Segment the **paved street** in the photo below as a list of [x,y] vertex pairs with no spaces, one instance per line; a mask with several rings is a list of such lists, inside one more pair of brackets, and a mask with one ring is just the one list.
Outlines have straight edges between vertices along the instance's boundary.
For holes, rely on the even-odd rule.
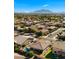
[[55,31],[47,35],[46,38],[47,40],[50,39],[54,38],[58,33],[63,32],[61,31],[65,29],[64,28],[60,28]]

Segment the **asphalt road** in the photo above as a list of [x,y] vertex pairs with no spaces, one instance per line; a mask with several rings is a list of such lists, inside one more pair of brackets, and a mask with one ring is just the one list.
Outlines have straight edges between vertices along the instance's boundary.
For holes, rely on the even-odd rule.
[[51,39],[55,37],[58,33],[63,32],[61,31],[65,29],[64,28],[60,28],[55,31],[51,33],[46,36],[46,39]]

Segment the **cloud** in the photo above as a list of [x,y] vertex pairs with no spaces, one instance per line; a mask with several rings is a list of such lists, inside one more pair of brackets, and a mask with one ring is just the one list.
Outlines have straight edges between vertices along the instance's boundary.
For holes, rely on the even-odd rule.
[[48,4],[44,4],[43,7],[48,7]]

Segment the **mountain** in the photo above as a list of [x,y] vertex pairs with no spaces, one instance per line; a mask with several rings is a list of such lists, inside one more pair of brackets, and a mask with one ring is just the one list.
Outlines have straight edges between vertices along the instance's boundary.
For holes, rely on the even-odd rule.
[[45,13],[46,14],[47,12],[48,14],[53,12],[52,11],[45,9],[40,9],[42,10],[37,10],[33,12],[30,13]]
[[15,11],[15,14],[19,14],[23,15],[21,14],[26,15],[65,15],[65,13],[63,12],[52,12],[51,10],[45,9],[39,9],[41,10],[37,10],[32,12],[28,12],[28,13],[25,12],[21,13],[23,12],[17,13]]

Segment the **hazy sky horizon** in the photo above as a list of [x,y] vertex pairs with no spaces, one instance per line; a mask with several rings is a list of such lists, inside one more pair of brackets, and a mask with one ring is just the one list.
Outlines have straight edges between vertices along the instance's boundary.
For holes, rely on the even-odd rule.
[[42,9],[52,10],[50,11],[54,12],[65,12],[65,0],[14,0],[14,12],[30,12]]

